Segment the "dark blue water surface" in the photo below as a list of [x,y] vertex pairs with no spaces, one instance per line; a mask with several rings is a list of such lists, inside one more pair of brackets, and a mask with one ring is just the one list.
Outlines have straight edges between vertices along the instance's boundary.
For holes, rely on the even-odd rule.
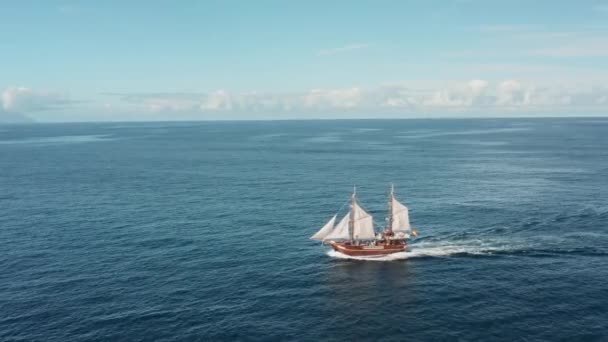
[[[35,341],[348,340],[519,340],[608,341],[608,119],[489,119],[485,120],[399,120],[177,123],[44,124],[0,127],[0,341]],[[411,253],[391,261],[360,261],[340,258],[309,238],[348,198],[355,183],[360,200],[382,224],[390,181],[395,183],[398,197],[410,206],[412,221],[422,235],[411,244]]]

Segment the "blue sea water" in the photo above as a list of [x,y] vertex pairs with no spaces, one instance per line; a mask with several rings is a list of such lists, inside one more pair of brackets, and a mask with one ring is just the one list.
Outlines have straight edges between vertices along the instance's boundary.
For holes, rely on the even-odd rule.
[[[409,340],[510,341],[608,341],[608,119],[572,119],[386,120],[254,122],[47,124],[3,126],[0,130],[0,341],[193,341],[255,340],[398,341]],[[398,197],[410,207],[411,220],[421,236],[411,243],[411,251],[389,261],[349,260],[308,239],[348,198],[355,183],[361,203],[382,223],[390,182],[395,184]]]

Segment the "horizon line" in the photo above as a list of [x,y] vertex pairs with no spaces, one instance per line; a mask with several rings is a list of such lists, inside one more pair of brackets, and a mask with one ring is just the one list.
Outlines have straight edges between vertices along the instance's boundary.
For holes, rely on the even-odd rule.
[[604,119],[608,120],[608,114],[601,115],[581,116],[554,116],[550,115],[530,116],[494,116],[490,117],[474,116],[467,116],[449,117],[445,116],[429,117],[417,117],[395,118],[390,117],[368,118],[304,118],[260,119],[213,119],[159,120],[114,120],[100,121],[96,120],[88,121],[38,121],[34,120],[30,122],[0,122],[0,126],[32,125],[55,124],[93,124],[116,123],[189,123],[212,122],[286,122],[309,121],[371,121],[375,120],[380,121],[415,120],[482,120],[505,119]]

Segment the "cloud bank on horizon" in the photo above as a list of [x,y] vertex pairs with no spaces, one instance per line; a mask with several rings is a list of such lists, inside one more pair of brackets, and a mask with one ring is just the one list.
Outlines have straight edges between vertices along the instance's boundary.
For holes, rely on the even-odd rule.
[[538,86],[534,84],[510,80],[493,83],[483,80],[472,80],[467,82],[442,82],[445,88],[427,89],[414,88],[404,84],[392,84],[369,88],[354,87],[335,89],[312,89],[307,91],[290,93],[269,93],[247,92],[238,93],[222,90],[206,93],[106,94],[116,97],[121,102],[140,112],[199,112],[213,118],[229,117],[238,114],[240,118],[246,118],[250,115],[265,118],[280,117],[297,118],[303,112],[314,118],[341,117],[339,113],[353,114],[357,117],[366,113],[388,116],[401,113],[412,115],[423,113],[457,114],[510,113],[521,114],[546,113],[553,112],[557,115],[564,111],[575,114],[582,112],[591,113],[608,109],[608,88],[594,87],[586,89]]
[[[40,121],[79,121],[327,118],[513,116],[608,116],[608,1],[552,1],[496,3],[498,2],[455,1],[397,2],[378,7],[375,2],[358,2],[347,7],[317,1],[295,4],[277,2],[240,4],[185,2],[178,5],[135,2],[78,3],[68,6],[60,2],[0,4],[7,20],[0,22],[0,41],[8,42],[0,59],[0,118],[22,114]],[[20,40],[10,33],[20,27]]]

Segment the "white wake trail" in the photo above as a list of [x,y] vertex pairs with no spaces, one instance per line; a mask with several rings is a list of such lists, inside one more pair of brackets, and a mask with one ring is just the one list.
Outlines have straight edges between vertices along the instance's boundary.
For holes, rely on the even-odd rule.
[[503,244],[494,244],[484,243],[478,240],[467,243],[465,242],[454,243],[448,242],[422,242],[418,244],[414,244],[410,245],[408,251],[396,253],[384,256],[374,257],[349,256],[333,250],[328,251],[327,255],[334,258],[343,259],[374,261],[391,261],[422,257],[444,257],[461,254],[476,255],[491,255],[495,252],[501,252],[513,250],[514,246],[510,246]]

